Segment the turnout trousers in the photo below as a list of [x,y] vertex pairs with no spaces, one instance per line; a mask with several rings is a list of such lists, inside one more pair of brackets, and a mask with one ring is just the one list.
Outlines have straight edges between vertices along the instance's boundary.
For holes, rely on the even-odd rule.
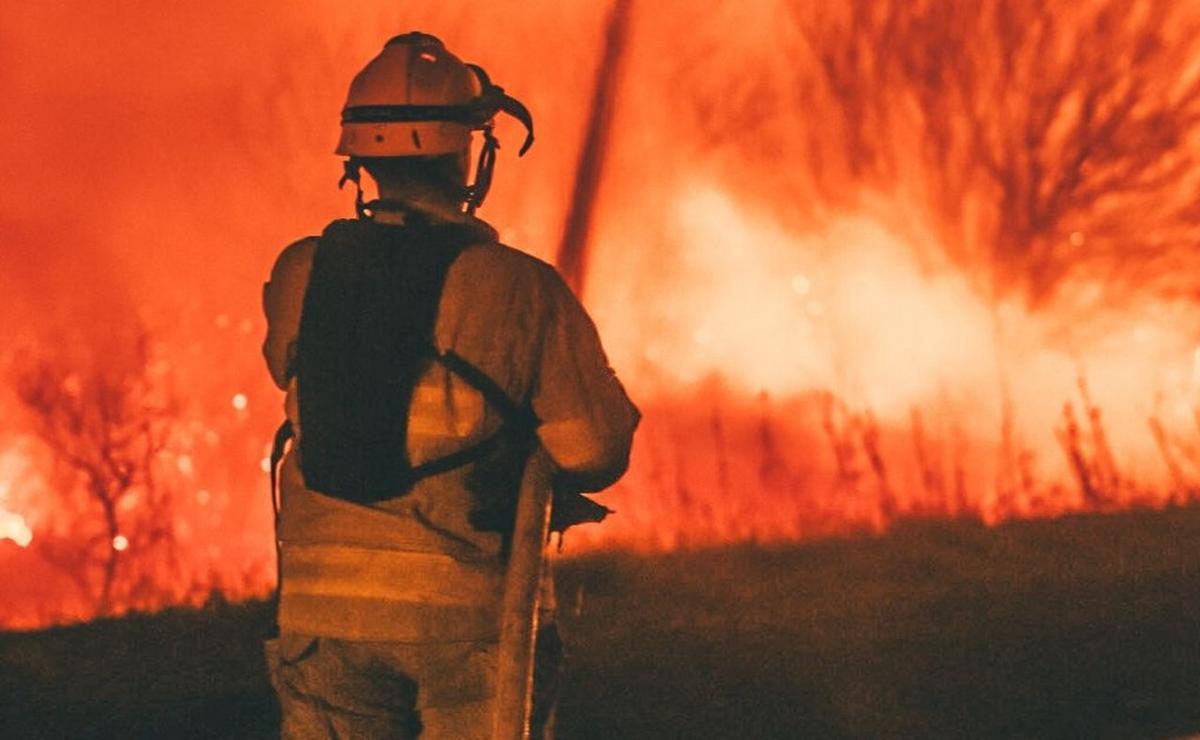
[[[497,643],[491,640],[436,643],[412,643],[353,641],[284,632],[266,645],[268,667],[281,709],[281,737],[287,740],[331,740],[335,738],[406,740],[486,740],[491,734]],[[554,710],[561,684],[563,658],[561,641],[553,624],[540,630],[535,658],[535,695],[531,737],[551,738]]]

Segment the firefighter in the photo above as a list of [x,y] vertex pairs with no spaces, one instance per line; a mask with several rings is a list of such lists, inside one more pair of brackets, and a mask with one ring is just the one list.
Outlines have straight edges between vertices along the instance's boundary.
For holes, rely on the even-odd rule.
[[[502,578],[523,461],[540,445],[558,470],[553,527],[602,518],[605,509],[575,492],[602,490],[623,475],[639,414],[609,367],[593,322],[552,266],[497,242],[496,231],[473,214],[487,193],[498,144],[491,127],[498,112],[512,114],[529,129],[523,152],[532,141],[532,121],[526,109],[473,65],[464,64],[433,36],[411,32],[393,39],[351,82],[336,153],[346,157],[344,182],[355,183],[357,218],[335,221],[320,234],[290,244],[276,260],[263,295],[268,328],[263,350],[272,379],[285,394],[286,423],[277,448],[292,437],[278,465],[277,540],[280,556],[279,635],[268,643],[268,660],[282,712],[282,735],[289,738],[472,738],[489,736]],[[539,644],[534,729],[547,723],[556,647],[554,631],[544,629]],[[358,177],[364,169],[376,183],[379,198],[364,203]],[[484,137],[473,177],[470,150],[476,132]]]

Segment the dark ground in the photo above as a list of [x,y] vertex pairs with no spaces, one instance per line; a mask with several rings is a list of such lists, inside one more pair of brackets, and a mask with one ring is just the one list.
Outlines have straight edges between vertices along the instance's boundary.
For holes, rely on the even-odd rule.
[[[1181,736],[1200,731],[1200,508],[1018,523],[991,530],[967,523],[906,524],[882,539],[834,541],[777,548],[745,547],[653,557],[597,555],[561,564],[559,575],[564,628],[574,643],[572,679],[561,708],[559,738],[1113,737],[1147,738]],[[276,723],[256,639],[268,616],[265,604],[213,605],[206,610],[143,616],[34,633],[0,635],[0,737],[270,737]]]

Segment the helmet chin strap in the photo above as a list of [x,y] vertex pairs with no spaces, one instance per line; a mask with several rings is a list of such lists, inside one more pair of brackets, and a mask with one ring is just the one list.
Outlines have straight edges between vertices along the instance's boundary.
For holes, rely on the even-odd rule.
[[466,213],[471,216],[482,203],[491,187],[497,151],[501,146],[493,131],[495,115],[502,112],[513,117],[526,128],[526,137],[517,155],[524,156],[534,142],[534,136],[532,116],[526,107],[519,101],[507,94],[502,87],[494,84],[484,69],[478,65],[468,64],[468,68],[476,75],[482,91],[479,97],[468,107],[476,121],[482,121],[475,128],[483,133],[484,141],[477,163],[474,183],[465,189]]
[[339,190],[343,189],[347,182],[353,182],[356,190],[355,199],[355,209],[358,217],[368,219],[372,218],[371,211],[364,202],[361,181],[362,160],[357,157],[352,156],[347,158],[343,164],[344,172],[338,183]]
[[466,213],[471,216],[483,202],[490,189],[493,177],[497,151],[500,147],[500,142],[493,132],[493,125],[490,123],[481,128],[484,136],[484,142],[477,161],[474,183],[464,188],[463,194],[466,205]]

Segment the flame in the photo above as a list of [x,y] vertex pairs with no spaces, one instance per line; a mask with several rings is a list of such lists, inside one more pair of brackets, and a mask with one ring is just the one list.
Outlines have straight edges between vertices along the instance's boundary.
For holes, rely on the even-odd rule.
[[19,547],[24,548],[29,546],[33,539],[33,533],[23,516],[16,513],[0,509],[0,540],[9,539]]
[[[1073,331],[1063,332],[1060,314],[1031,309],[1019,300],[989,301],[959,268],[927,269],[917,259],[918,249],[876,222],[860,217],[837,220],[821,231],[794,231],[711,185],[681,195],[676,215],[680,248],[655,293],[633,306],[600,289],[596,309],[616,341],[615,363],[639,369],[631,382],[652,400],[633,472],[621,488],[630,501],[648,496],[675,502],[672,506],[637,504],[647,516],[615,520],[603,538],[587,542],[661,546],[696,540],[795,537],[855,528],[879,529],[902,515],[976,516],[990,523],[1014,516],[1045,516],[1093,508],[1174,504],[1191,497],[1197,468],[1194,340],[1188,328],[1200,315],[1188,302],[1141,295],[1108,310],[1079,316]],[[661,522],[678,521],[680,508],[703,506],[705,521],[663,536]],[[1081,494],[1077,476],[1108,467],[1106,491]],[[821,405],[833,398],[835,419],[822,420]],[[647,541],[644,531],[658,525],[663,542]],[[1084,280],[1069,289],[1080,291],[1103,289]],[[790,449],[773,438],[784,434],[799,442]],[[748,491],[758,491],[752,510],[743,504]],[[696,411],[681,414],[679,403],[695,404]]]
[[30,461],[18,446],[0,452],[0,540],[10,540],[22,549],[28,547],[33,540],[33,532],[26,518],[15,511],[11,511],[7,507],[26,503],[14,501],[14,488],[21,482],[30,480]]
[[[714,374],[754,393],[791,394],[825,388],[858,395],[863,402],[890,416],[907,414],[908,407],[934,399],[947,379],[974,372],[990,351],[990,318],[986,307],[956,276],[922,276],[903,240],[867,218],[846,218],[820,233],[793,234],[761,214],[754,218],[742,210],[732,195],[708,186],[684,195],[677,206],[676,225],[682,246],[679,265],[657,287],[654,295],[616,316],[617,307],[600,306],[616,340],[617,350],[646,346],[641,359],[650,369],[633,377],[634,384],[656,375],[666,382],[690,384]],[[634,366],[638,358],[615,356],[620,365]],[[628,334],[642,328],[649,317],[646,333]]]

